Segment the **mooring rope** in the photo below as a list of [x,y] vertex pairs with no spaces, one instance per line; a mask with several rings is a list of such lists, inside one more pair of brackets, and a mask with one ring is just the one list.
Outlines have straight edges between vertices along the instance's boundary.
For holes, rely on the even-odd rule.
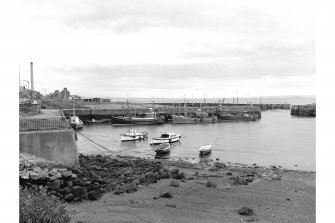
[[80,132],[75,132],[78,133],[91,142],[102,148],[111,153],[115,155],[118,155],[116,153],[105,147],[97,143],[82,133]]

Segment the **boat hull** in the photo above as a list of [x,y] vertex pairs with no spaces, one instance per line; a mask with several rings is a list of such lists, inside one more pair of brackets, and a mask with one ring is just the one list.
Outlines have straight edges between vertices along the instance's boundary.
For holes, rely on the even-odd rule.
[[180,141],[181,136],[175,136],[177,137],[165,138],[153,138],[151,142],[151,144],[157,144],[168,143],[172,143]]
[[238,115],[227,116],[217,115],[218,120],[219,122],[226,121],[255,121],[258,119],[255,117],[245,117]]
[[155,151],[157,155],[166,154],[170,152],[171,148],[170,144],[162,144],[156,148]]
[[210,123],[216,123],[218,121],[216,116],[210,117],[206,117],[200,118],[198,117],[194,118],[182,116],[172,115],[172,123],[175,124],[193,124]]
[[157,125],[165,123],[163,122],[165,121],[157,119],[141,118],[136,118],[118,117],[112,117],[111,121],[113,125]]
[[205,145],[207,146],[202,146],[199,150],[199,154],[202,155],[204,155],[210,153],[211,151],[212,146],[210,145]]
[[141,132],[143,133],[139,133],[135,135],[133,135],[125,134],[121,135],[121,141],[132,141],[146,139],[148,137],[148,133],[146,132]]

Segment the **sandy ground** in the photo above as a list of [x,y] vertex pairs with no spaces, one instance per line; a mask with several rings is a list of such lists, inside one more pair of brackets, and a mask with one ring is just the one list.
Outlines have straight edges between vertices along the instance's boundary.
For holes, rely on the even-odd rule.
[[[249,169],[245,167],[232,167],[210,172],[206,169],[178,168],[188,176],[186,181],[179,180],[179,187],[169,186],[171,179],[159,180],[157,184],[141,185],[136,192],[118,195],[107,193],[97,201],[86,201],[82,203],[67,204],[67,208],[70,212],[71,222],[169,222],[173,223],[180,222],[306,222],[315,222],[315,173],[298,171],[277,171],[276,174],[280,175],[280,180],[267,177],[272,171],[268,169],[258,170],[255,181],[247,185],[232,185],[226,172],[230,172],[235,176],[241,176],[246,175]],[[237,210],[243,206],[248,206],[254,210],[254,214],[250,216],[238,215]],[[160,198],[160,194],[170,190],[173,198]],[[205,187],[208,180],[218,183],[216,188]],[[175,167],[170,164],[168,168]]]

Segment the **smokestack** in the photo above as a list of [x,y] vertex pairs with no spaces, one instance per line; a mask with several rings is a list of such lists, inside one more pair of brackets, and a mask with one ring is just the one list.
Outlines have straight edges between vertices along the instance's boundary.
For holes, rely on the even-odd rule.
[[31,81],[31,90],[34,91],[34,84],[33,69],[33,62],[30,62],[30,67]]

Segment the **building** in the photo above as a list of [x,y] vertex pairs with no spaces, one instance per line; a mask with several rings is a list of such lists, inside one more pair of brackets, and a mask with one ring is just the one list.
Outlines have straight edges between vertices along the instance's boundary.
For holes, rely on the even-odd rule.
[[70,97],[70,92],[66,89],[68,88],[65,88],[60,92],[59,97],[62,99],[69,99]]

